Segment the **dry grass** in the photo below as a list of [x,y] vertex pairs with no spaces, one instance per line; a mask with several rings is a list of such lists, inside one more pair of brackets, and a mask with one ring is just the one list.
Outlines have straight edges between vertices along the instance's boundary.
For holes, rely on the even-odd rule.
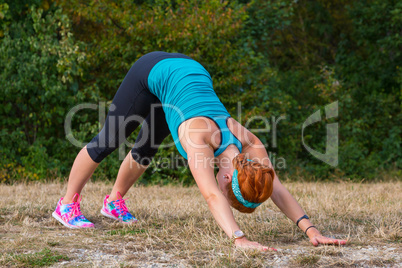
[[270,200],[250,215],[235,213],[236,219],[249,238],[276,248],[278,252],[263,253],[251,251],[236,250],[214,221],[204,200],[196,187],[187,188],[170,186],[134,187],[128,194],[128,207],[140,221],[133,226],[123,226],[99,214],[104,195],[110,191],[111,184],[97,182],[88,184],[83,191],[82,211],[97,227],[92,230],[68,230],[50,216],[58,199],[65,191],[66,185],[54,183],[21,184],[12,186],[0,184],[0,266],[43,266],[84,267],[93,266],[126,267],[167,266],[184,267],[191,266],[240,267],[282,266],[286,267],[315,266],[335,267],[364,266],[392,267],[402,265],[401,254],[402,182],[368,184],[346,183],[286,183],[285,185],[298,200],[314,223],[326,235],[350,239],[350,244],[344,247],[330,246],[313,247],[295,225],[282,214]]

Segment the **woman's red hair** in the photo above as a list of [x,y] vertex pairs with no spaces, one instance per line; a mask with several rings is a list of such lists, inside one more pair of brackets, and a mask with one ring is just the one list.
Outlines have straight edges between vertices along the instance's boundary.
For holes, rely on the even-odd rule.
[[[261,203],[267,200],[271,195],[273,191],[273,182],[275,175],[274,170],[269,167],[253,161],[248,161],[245,154],[239,154],[232,161],[234,168],[238,170],[238,180],[240,188],[241,193],[244,199],[251,202],[256,203]],[[238,201],[233,192],[231,184],[227,185],[228,198],[230,201],[232,206],[239,211],[245,213],[250,213],[254,212],[255,208],[249,208],[244,206]]]

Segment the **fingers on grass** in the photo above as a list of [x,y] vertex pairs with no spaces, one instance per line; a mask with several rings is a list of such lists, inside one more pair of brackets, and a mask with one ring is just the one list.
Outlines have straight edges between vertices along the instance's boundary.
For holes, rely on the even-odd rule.
[[347,241],[345,240],[335,240],[333,243],[336,245],[345,245]]
[[323,240],[322,243],[322,244],[335,245],[345,245],[347,241],[346,240],[342,240],[332,239],[330,240],[328,240],[324,242]]
[[346,245],[347,241],[345,240],[337,240],[337,244],[340,245]]
[[274,248],[270,247],[263,247],[262,250],[265,251],[278,251]]

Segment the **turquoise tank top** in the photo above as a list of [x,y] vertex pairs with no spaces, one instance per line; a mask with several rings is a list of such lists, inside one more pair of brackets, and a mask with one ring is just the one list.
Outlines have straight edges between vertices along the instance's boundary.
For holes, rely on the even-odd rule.
[[189,119],[196,117],[206,117],[212,119],[220,129],[221,133],[221,145],[214,153],[215,157],[219,155],[231,144],[235,144],[241,153],[242,146],[240,141],[232,134],[227,125],[227,119],[231,116],[221,102],[213,89],[211,76],[205,68],[195,60],[183,58],[168,58],[160,61],[151,69],[148,78],[148,86],[150,91],[161,101],[168,125],[177,149],[182,156],[187,160],[187,154],[181,145],[178,134],[178,129],[181,123]]

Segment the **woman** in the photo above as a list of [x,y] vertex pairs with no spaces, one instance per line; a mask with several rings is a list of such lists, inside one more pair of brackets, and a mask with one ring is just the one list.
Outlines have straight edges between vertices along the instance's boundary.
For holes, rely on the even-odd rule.
[[[53,217],[69,228],[85,228],[94,226],[80,212],[80,192],[100,162],[120,145],[138,126],[143,119],[143,124],[134,146],[121,165],[115,184],[110,195],[105,197],[101,214],[128,224],[137,221],[128,211],[123,198],[128,190],[147,168],[161,143],[170,132],[179,151],[188,161],[191,172],[216,221],[228,236],[235,239],[235,244],[240,247],[268,250],[268,248],[248,240],[235,221],[230,205],[242,212],[250,213],[270,197],[277,206],[307,234],[314,245],[323,244],[346,244],[344,240],[331,239],[323,236],[311,223],[298,203],[282,185],[274,172],[266,151],[259,139],[231,117],[214,92],[210,75],[200,64],[189,57],[178,53],[152,52],[141,57],[132,67],[126,76],[115,96],[102,130],[89,144],[82,149],[75,160],[69,178],[66,195],[58,201]],[[219,169],[215,180],[214,163]]]

